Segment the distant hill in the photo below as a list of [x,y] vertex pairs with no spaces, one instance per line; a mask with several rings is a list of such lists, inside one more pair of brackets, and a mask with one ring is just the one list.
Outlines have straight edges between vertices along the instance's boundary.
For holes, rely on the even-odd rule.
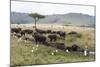
[[[37,23],[41,23],[45,24],[43,23],[50,24],[48,23],[52,24],[54,23],[57,24],[69,25],[67,24],[72,25],[79,25],[84,26],[85,25],[94,26],[95,22],[95,16],[85,15],[87,14],[75,13],[69,13],[67,14],[60,14],[50,15],[46,15],[46,17],[45,18],[38,21]],[[11,24],[21,23],[22,24],[30,23],[34,23],[34,19],[27,14],[29,13],[23,13],[11,12]]]
[[24,24],[33,22],[35,20],[31,17],[27,15],[29,14],[25,13],[21,13],[11,12],[11,23],[14,24],[19,23]]

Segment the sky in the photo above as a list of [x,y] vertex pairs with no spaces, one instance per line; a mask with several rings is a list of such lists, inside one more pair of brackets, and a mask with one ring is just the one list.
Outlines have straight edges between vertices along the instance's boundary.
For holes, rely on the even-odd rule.
[[79,13],[86,14],[90,15],[95,16],[95,10],[94,6],[90,6],[76,5],[62,4],[58,4],[44,3],[29,2],[12,1],[11,2],[11,11],[13,12],[28,13],[38,13],[43,15],[47,15],[60,14],[75,13]]

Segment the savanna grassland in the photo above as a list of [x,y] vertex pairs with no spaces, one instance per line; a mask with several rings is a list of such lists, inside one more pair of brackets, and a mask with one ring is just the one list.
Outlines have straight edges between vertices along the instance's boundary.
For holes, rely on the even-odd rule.
[[[46,64],[64,63],[77,62],[93,61],[95,60],[95,56],[94,55],[90,56],[84,56],[82,53],[72,52],[67,53],[63,51],[58,49],[58,51],[59,52],[57,52],[53,55],[52,56],[52,52],[56,52],[54,51],[57,50],[57,49],[49,46],[46,46],[38,44],[39,46],[36,45],[35,42],[30,41],[26,41],[26,43],[23,39],[19,41],[18,42],[18,38],[15,38],[11,36],[11,65],[17,65],[15,66],[26,65],[31,65]],[[80,27],[72,26],[63,26],[63,27],[59,25],[52,25],[54,26],[46,25],[37,25],[38,28],[41,29],[45,30],[50,29],[56,31],[60,30],[62,31],[66,31],[64,32],[68,33],[72,31],[78,32],[81,35],[77,36],[73,36],[69,35],[66,34],[66,36],[65,40],[62,40],[58,38],[57,41],[58,42],[64,42],[66,46],[70,46],[74,44],[76,44],[82,48],[85,48],[86,45],[90,51],[94,51],[95,53],[95,29],[93,28]],[[24,25],[26,26],[21,25],[19,26],[25,29],[26,28],[32,29],[34,30],[33,26],[32,25],[28,26]]]

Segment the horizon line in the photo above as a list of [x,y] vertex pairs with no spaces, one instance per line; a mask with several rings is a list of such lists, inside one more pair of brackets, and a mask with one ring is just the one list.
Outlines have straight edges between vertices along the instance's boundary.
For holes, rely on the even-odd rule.
[[[70,12],[68,13],[60,14],[62,13],[56,14],[46,14],[48,16],[49,15],[61,15],[74,13],[79,14],[91,16],[95,16],[96,15],[91,15],[82,13]],[[33,13],[38,13],[36,12],[29,12],[31,13],[27,12],[22,12],[10,11],[12,14],[12,12],[19,13],[24,13],[28,14]],[[45,15],[45,14],[41,14],[41,15]],[[39,12],[38,14],[40,14]]]

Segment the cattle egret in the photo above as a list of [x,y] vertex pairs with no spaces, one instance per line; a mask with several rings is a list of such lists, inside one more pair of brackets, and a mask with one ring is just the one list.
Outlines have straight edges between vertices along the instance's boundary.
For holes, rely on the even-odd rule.
[[55,51],[58,52],[58,50]]
[[85,49],[84,52],[84,56],[87,56],[87,49]]
[[54,55],[53,51],[51,54],[52,55]]
[[67,54],[69,51],[70,50],[66,50]]
[[88,51],[87,46],[85,46],[84,55],[85,56],[89,55],[88,54]]
[[35,50],[31,50],[32,54],[34,51]]
[[39,45],[36,45],[36,47],[39,47]]
[[35,47],[32,48],[35,49]]
[[88,53],[91,55],[95,55],[95,52],[91,51]]

